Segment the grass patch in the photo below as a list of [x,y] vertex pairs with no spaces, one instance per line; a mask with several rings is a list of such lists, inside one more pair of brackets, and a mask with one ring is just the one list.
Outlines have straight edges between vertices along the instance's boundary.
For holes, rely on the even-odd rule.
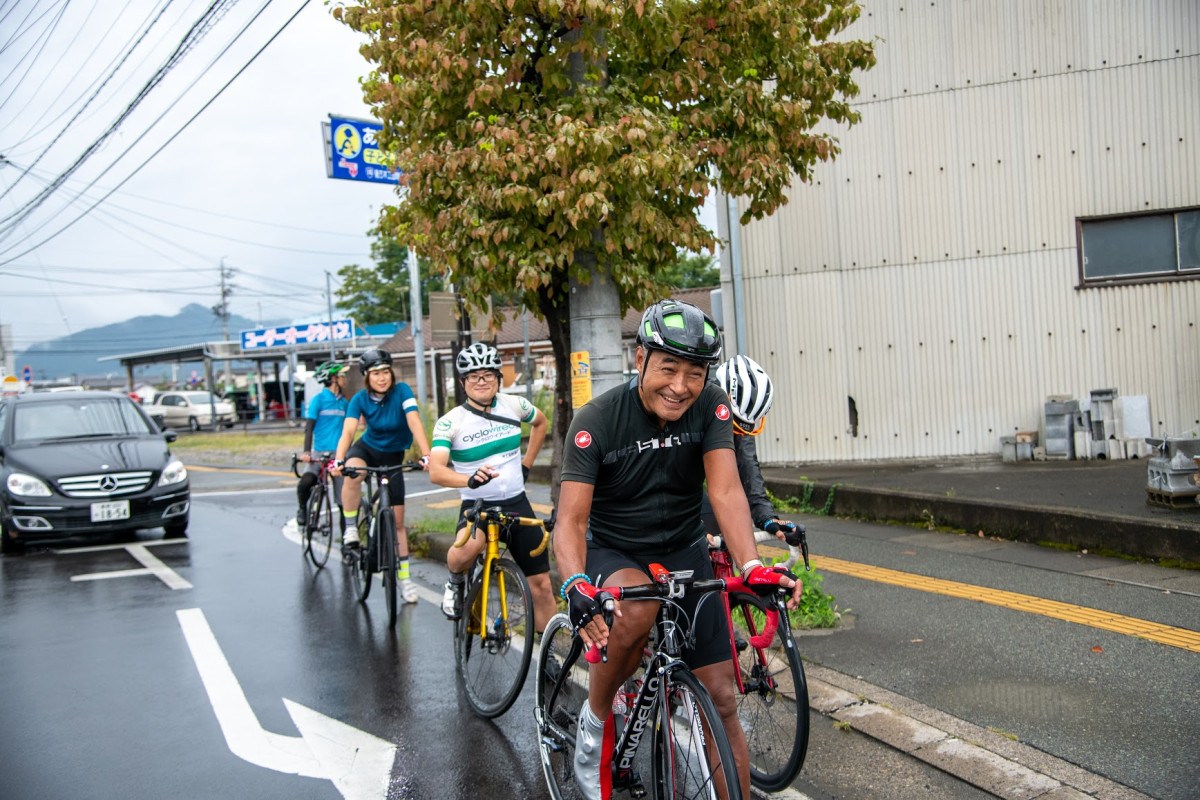
[[172,451],[185,452],[196,450],[218,450],[239,453],[249,453],[278,450],[291,447],[298,453],[303,447],[303,429],[296,430],[253,434],[234,430],[215,432],[198,433],[179,437],[171,446]]
[[406,519],[406,526],[410,532],[416,531],[420,533],[440,533],[451,534],[455,533],[458,516],[456,512],[428,509],[413,519]]
[[817,515],[830,516],[836,490],[842,484],[835,484],[830,487],[824,505],[819,509],[813,506],[811,501],[816,487],[816,482],[804,483],[800,497],[792,496],[785,498],[780,498],[772,494],[768,488],[766,492],[768,499],[775,508],[786,513],[803,513]]

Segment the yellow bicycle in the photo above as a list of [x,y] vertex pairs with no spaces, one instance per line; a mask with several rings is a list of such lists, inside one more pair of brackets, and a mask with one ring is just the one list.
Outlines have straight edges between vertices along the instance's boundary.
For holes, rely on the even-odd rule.
[[456,673],[472,710],[482,718],[494,718],[506,712],[515,701],[525,681],[534,645],[534,610],[528,582],[515,563],[501,555],[501,534],[517,526],[542,527],[543,539],[530,553],[534,556],[540,555],[548,545],[552,524],[539,519],[522,517],[502,511],[499,507],[482,508],[482,501],[477,501],[464,515],[468,523],[453,546],[462,547],[476,527],[486,532],[486,548],[466,575],[464,611],[454,626]]

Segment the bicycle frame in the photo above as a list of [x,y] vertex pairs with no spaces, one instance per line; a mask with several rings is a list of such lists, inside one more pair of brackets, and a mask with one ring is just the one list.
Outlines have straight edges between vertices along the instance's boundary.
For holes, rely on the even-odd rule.
[[[496,508],[481,509],[482,501],[476,501],[473,507],[464,514],[469,524],[463,533],[454,543],[454,547],[462,547],[470,537],[472,529],[483,522],[486,538],[485,548],[482,557],[482,590],[483,604],[480,615],[481,624],[486,625],[486,620],[491,619],[488,607],[489,589],[493,562],[501,557],[500,546],[500,534],[503,527],[523,526],[542,527],[544,532],[542,543],[529,554],[533,556],[541,555],[548,544],[550,534],[542,520],[534,518],[526,518],[506,513]],[[507,589],[502,582],[500,588],[501,617],[508,626],[508,616]],[[481,631],[482,638],[487,639],[487,631]]]

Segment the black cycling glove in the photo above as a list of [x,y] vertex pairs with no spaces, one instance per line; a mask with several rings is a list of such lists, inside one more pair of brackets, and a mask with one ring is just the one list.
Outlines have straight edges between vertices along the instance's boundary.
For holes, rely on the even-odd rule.
[[602,613],[603,609],[601,602],[596,599],[601,590],[597,587],[585,581],[580,581],[573,584],[567,592],[569,618],[574,629],[578,630],[586,626],[594,616]]
[[523,481],[527,482],[529,477],[530,472],[530,468],[522,463],[521,467],[522,471]]
[[477,489],[491,481],[493,476],[483,468],[481,468],[468,478],[467,487],[472,490]]
[[762,528],[767,532],[775,536],[781,529],[784,533],[786,543],[792,546],[799,546],[804,530],[802,526],[798,526],[792,522],[779,522],[772,519]]

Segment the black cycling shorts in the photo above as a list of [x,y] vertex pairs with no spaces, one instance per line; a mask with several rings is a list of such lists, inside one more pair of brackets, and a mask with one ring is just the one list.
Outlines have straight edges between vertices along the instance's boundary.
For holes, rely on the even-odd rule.
[[[549,545],[539,555],[533,557],[529,554],[541,544],[544,532],[542,528],[531,526],[515,526],[511,533],[501,532],[501,540],[505,542],[514,560],[526,576],[549,573]],[[517,496],[503,500],[493,501],[489,500],[483,501],[481,508],[499,507],[503,512],[533,519],[535,514],[525,493],[523,492]],[[475,503],[473,498],[462,502],[455,530],[460,531],[467,525],[465,514]],[[487,533],[478,529],[472,534],[483,538]]]
[[[702,537],[692,545],[668,552],[633,555],[599,545],[589,540],[586,569],[594,585],[602,586],[603,579],[624,568],[638,569],[649,577],[648,564],[659,563],[670,571],[693,569],[697,579],[713,578],[714,575],[706,538]],[[687,594],[679,603],[683,610],[693,621],[696,643],[695,649],[685,649],[682,654],[683,661],[693,670],[732,659],[731,640],[723,605],[715,592],[703,595]],[[701,597],[705,599],[697,615],[697,607]]]
[[[407,451],[395,452],[380,451],[363,444],[361,439],[353,444],[346,453],[345,461],[355,458],[361,459],[370,467],[386,467],[393,466],[398,467],[404,463]],[[391,506],[405,506],[405,494],[404,473],[399,468],[386,473],[389,480],[388,492]]]

